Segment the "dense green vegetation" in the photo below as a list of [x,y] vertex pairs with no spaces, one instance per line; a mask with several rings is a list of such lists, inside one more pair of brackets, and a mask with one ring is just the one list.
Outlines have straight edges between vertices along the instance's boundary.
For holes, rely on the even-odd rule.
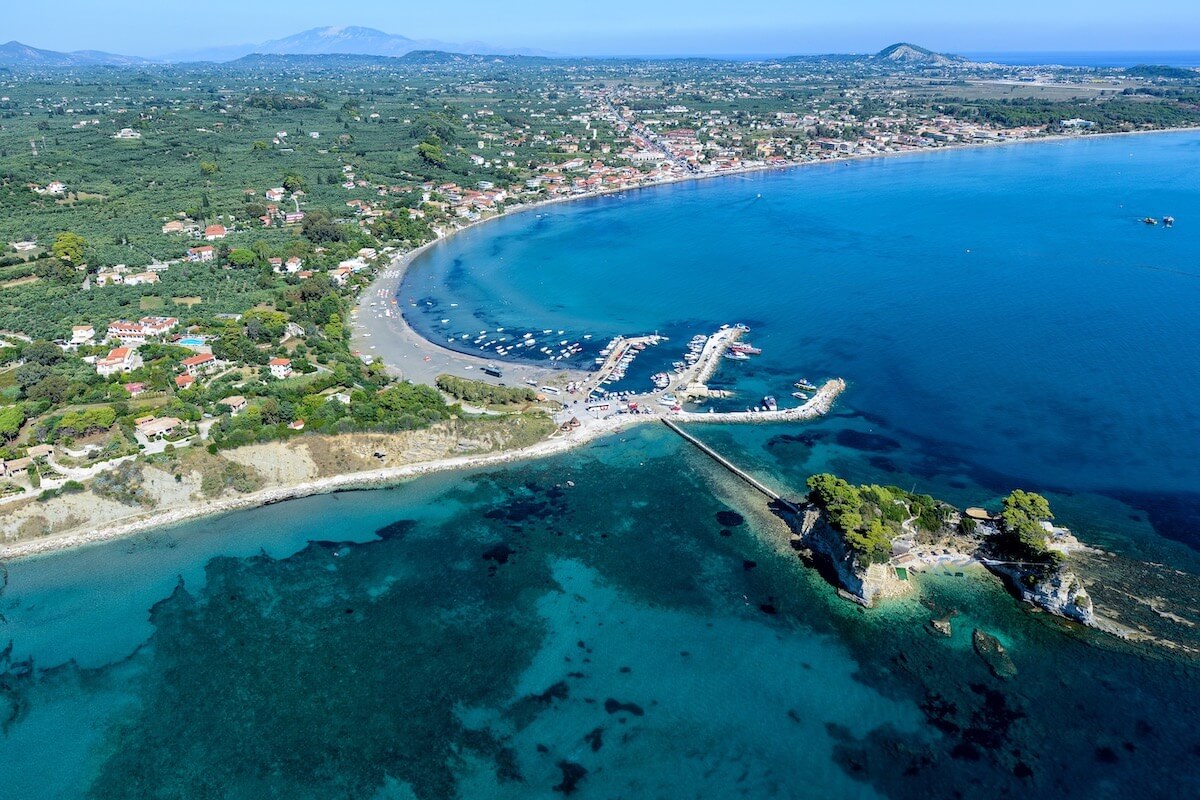
[[460,400],[471,403],[481,403],[487,405],[515,405],[535,402],[537,398],[536,392],[530,388],[498,386],[481,381],[468,379],[449,375],[439,375],[436,380],[437,388]]
[[[391,432],[421,428],[433,423],[449,419],[459,413],[456,407],[448,406],[435,389],[406,382],[398,383],[377,392],[357,390],[350,393],[350,403],[344,403],[326,390],[345,383],[346,374],[336,372],[301,385],[279,381],[252,387],[244,387],[253,403],[236,416],[222,416],[209,432],[210,447],[228,448],[295,435],[298,431],[288,425],[302,420],[305,431],[331,433],[358,431]],[[225,411],[215,401],[230,394],[228,387],[217,381],[206,390],[182,393],[198,405],[219,414]]]
[[[825,473],[808,478],[809,500],[825,513],[831,526],[840,533],[849,549],[859,558],[868,563],[885,561],[890,557],[893,540],[905,530],[917,536],[940,535],[948,532],[953,508],[927,495],[917,495],[893,486],[864,485],[856,486],[839,477]],[[1041,523],[1054,518],[1048,502],[1042,495],[1015,489],[1004,501],[997,534],[990,537],[989,546],[994,557],[1028,563],[1053,565],[1059,562],[1059,555],[1047,547],[1047,534]],[[977,527],[973,523],[960,526],[959,531],[970,535]]]
[[1052,130],[1058,128],[1064,120],[1081,119],[1095,123],[1095,130],[1103,132],[1121,131],[1144,127],[1169,127],[1200,124],[1200,109],[1194,105],[1166,99],[1158,100],[1132,100],[1121,97],[1098,101],[1054,101],[1029,98],[973,100],[953,99],[943,105],[944,112],[959,119],[988,123],[1006,127],[1033,126],[1049,126]]
[[946,527],[950,508],[929,496],[913,494],[897,487],[873,485],[853,486],[840,477],[825,473],[811,476],[807,481],[810,501],[825,512],[831,525],[841,533],[846,544],[857,557],[868,563],[886,562],[891,554],[893,540],[908,526],[911,531],[940,532]]
[[1059,555],[1047,547],[1047,534],[1040,522],[1054,519],[1048,502],[1042,495],[1022,490],[1015,490],[1003,500],[1003,507],[1000,517],[1000,528],[1001,534],[996,543],[997,549],[1001,555],[1018,561],[1056,563]]
[[1195,70],[1163,65],[1140,64],[1126,69],[1124,74],[1131,77],[1188,80],[1200,80],[1200,74]]

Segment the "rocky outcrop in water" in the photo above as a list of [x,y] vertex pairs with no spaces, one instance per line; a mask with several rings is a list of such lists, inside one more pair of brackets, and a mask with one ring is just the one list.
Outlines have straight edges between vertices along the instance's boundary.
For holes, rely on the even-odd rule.
[[868,565],[861,562],[847,545],[841,533],[831,526],[823,513],[815,509],[809,509],[805,513],[798,532],[793,535],[792,544],[812,561],[838,589],[839,596],[866,607],[873,607],[878,600],[901,593],[902,589],[890,569],[884,565]]
[[972,636],[972,644],[976,652],[987,665],[995,677],[1006,680],[1016,676],[1017,669],[1007,651],[996,637],[980,629],[974,629]]
[[1015,566],[984,562],[988,569],[1005,579],[1021,599],[1053,614],[1093,627],[1098,627],[1092,601],[1078,576],[1063,564],[1047,572]]

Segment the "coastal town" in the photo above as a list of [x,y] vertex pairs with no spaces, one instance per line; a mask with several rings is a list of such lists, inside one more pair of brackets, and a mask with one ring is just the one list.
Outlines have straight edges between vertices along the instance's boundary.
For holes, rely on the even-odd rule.
[[[353,432],[413,430],[483,410],[440,388],[439,374],[515,392],[510,409],[542,418],[549,436],[580,441],[633,419],[744,422],[803,419],[826,412],[845,384],[833,377],[818,385],[797,374],[793,397],[733,397],[707,384],[717,366],[755,353],[734,324],[680,343],[630,333],[606,344],[560,331],[454,333],[449,343],[418,336],[405,319],[415,304],[397,302],[406,267],[426,246],[488,219],[544,204],[705,177],[944,149],[1184,126],[1200,120],[1187,99],[1195,79],[1148,70],[1018,66],[978,63],[898,44],[872,56],[694,64],[462,58],[357,59],[336,75],[319,63],[242,63],[201,68],[163,68],[154,86],[118,93],[90,91],[50,70],[0,78],[0,163],[3,167],[0,232],[9,244],[0,268],[0,502],[11,508],[86,490],[100,475],[150,459],[174,463],[185,448],[218,455],[250,444]],[[669,354],[649,386],[624,380],[629,363],[647,346]],[[4,530],[6,541],[42,537],[63,527],[33,512]],[[156,177],[140,182],[105,166],[133,157],[157,167]],[[254,481],[229,478],[216,494],[248,490]],[[303,91],[275,84],[304,77]]]
[[1200,796],[1200,413],[1200,315],[1200,5],[885,3],[494,4],[240,4],[227,0],[179,8],[73,1],[5,8],[0,79],[0,788],[10,798],[287,798],[295,800],[591,800],[595,798],[949,799]]

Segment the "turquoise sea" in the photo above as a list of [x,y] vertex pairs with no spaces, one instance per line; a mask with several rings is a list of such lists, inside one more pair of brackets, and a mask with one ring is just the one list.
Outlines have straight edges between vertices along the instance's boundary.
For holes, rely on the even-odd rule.
[[[922,580],[921,598],[866,612],[844,602],[779,543],[787,535],[758,498],[664,429],[649,426],[541,462],[423,478],[398,487],[299,500],[8,566],[0,599],[0,775],[3,797],[591,798],[1180,797],[1200,795],[1200,670],[1183,649],[1121,643],[1021,607],[986,574],[948,571]],[[659,330],[672,336],[629,375],[633,385],[672,360],[690,335],[742,320],[764,355],[717,375],[747,405],[768,392],[785,398],[796,378],[846,377],[850,387],[829,417],[807,425],[705,427],[697,433],[774,486],[798,495],[808,474],[830,468],[854,480],[899,483],[963,504],[991,504],[1015,485],[1047,491],[1063,522],[1107,552],[1091,559],[1097,602],[1183,647],[1200,648],[1200,540],[1193,522],[1200,510],[1200,354],[1200,135],[1187,133],[952,152],[711,180],[532,210],[473,229],[430,251],[400,290],[413,322],[434,337],[476,329],[561,330],[575,339]],[[971,649],[974,628],[994,633],[1010,652],[1019,674],[1000,680]],[[952,638],[930,635],[927,621],[954,612]],[[1136,221],[1168,213],[1178,218],[1171,230]]]

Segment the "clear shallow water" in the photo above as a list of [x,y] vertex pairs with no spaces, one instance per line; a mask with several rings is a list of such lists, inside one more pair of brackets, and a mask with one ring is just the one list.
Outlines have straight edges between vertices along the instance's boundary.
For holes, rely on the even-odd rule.
[[[204,521],[120,542],[12,565],[0,601],[0,720],[0,774],[6,797],[562,797],[849,797],[1186,797],[1200,793],[1200,681],[1194,661],[1157,649],[1131,649],[1023,610],[982,574],[927,579],[921,599],[866,613],[849,605],[772,543],[780,527],[755,497],[665,431],[653,427],[596,443],[576,453],[496,471],[433,476],[393,489],[311,498]],[[420,293],[491,322],[601,334],[667,328],[678,342],[733,318],[748,321],[765,355],[720,374],[745,397],[783,391],[797,376],[847,375],[852,387],[829,418],[799,426],[706,427],[700,434],[769,483],[796,494],[812,471],[915,486],[962,505],[992,500],[1013,486],[1049,483],[1060,518],[1105,549],[1166,565],[1134,569],[1122,561],[1093,593],[1105,603],[1124,593],[1163,597],[1185,620],[1200,621],[1197,552],[1161,534],[1188,540],[1195,434],[1186,397],[1148,394],[1147,415],[1122,413],[1110,391],[1144,381],[1191,391],[1196,353],[1168,334],[1194,330],[1194,182],[1188,184],[1200,137],[1184,135],[952,154],[699,184],[641,193],[636,204],[605,200],[564,206],[487,225],[435,250],[404,291],[452,267],[445,293]],[[1061,199],[1094,205],[1132,152],[1155,166],[1137,172],[1131,199],[1102,223]],[[970,648],[976,626],[999,636],[1020,670],[1011,681],[996,679]],[[968,214],[969,186],[940,157],[982,171],[985,198]],[[1181,220],[1169,233],[1132,223],[1152,201]],[[1132,609],[1124,619],[1168,627],[1173,638],[1197,646],[1192,629]],[[956,610],[952,639],[928,635],[927,620]],[[737,203],[768,215],[743,229]],[[1132,444],[1119,458],[1095,431]],[[1050,378],[1038,371],[1056,353],[1067,359]],[[1007,235],[982,223],[1009,218]],[[1003,200],[999,186],[1026,188]]]
[[[926,479],[918,462],[943,459],[993,477],[996,491],[1011,484],[1114,494],[1155,516],[1160,532],[1194,543],[1191,518],[1200,512],[1200,348],[1200,133],[1179,133],[1025,145],[832,165],[693,183],[539,209],[489,223],[436,247],[414,266],[400,291],[412,323],[435,339],[449,328],[565,329],[569,338],[664,330],[674,341],[639,358],[646,374],[678,358],[688,337],[724,322],[746,321],[763,356],[722,369],[716,381],[740,391],[734,405],[753,405],[767,392],[786,400],[797,377],[843,376],[851,385],[840,406],[861,415],[875,431],[907,445],[886,459],[899,475]],[[1171,230],[1140,224],[1140,217],[1171,214],[1179,221]]]
[[[6,797],[558,797],[571,788],[577,797],[807,797],[815,790],[838,797],[1123,796],[1133,785],[1147,798],[1200,789],[1200,752],[1192,723],[1199,709],[1197,673],[1189,663],[1102,647],[1103,640],[1027,614],[984,575],[945,576],[929,581],[924,599],[866,613],[844,603],[768,538],[778,527],[758,501],[667,432],[653,427],[538,463],[282,504],[51,558],[14,564],[0,605],[13,646],[3,676],[4,732],[0,742]],[[1010,681],[995,679],[970,647],[975,626],[994,632],[1009,649],[1020,673]],[[950,608],[958,610],[952,639],[933,638],[922,625]]]

